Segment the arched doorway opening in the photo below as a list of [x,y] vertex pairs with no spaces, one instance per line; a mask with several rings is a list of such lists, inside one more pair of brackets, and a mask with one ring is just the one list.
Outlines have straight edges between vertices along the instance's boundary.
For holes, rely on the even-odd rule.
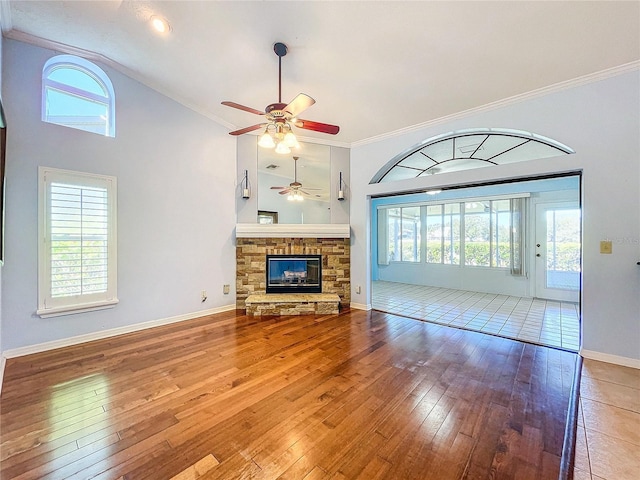
[[[580,292],[581,288],[581,177],[579,171],[552,177],[522,179],[470,186],[459,186],[373,198],[371,202],[372,262],[372,308],[444,324],[575,351],[579,349]],[[570,148],[551,140],[524,131],[476,129],[434,137],[396,156],[375,175],[371,182],[397,181],[401,192],[402,180],[424,175],[433,175],[481,166],[537,159],[541,156],[554,156],[574,153]]]

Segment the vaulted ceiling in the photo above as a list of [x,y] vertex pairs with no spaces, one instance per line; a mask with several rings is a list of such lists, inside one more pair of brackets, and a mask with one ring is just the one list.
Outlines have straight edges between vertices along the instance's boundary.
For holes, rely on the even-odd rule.
[[[379,136],[610,69],[637,68],[640,57],[640,2],[634,1],[476,1],[308,2],[180,1],[2,1],[2,24],[4,36],[101,59],[140,81],[214,119],[231,130],[259,123],[261,117],[220,105],[226,99],[261,110],[278,99],[278,59],[273,50],[274,42],[284,42],[290,49],[282,61],[282,101],[286,103],[302,91],[318,102],[306,111],[303,118],[342,126],[337,136],[304,131],[300,136],[346,146]],[[148,26],[152,14],[168,19],[172,32],[160,36]]]

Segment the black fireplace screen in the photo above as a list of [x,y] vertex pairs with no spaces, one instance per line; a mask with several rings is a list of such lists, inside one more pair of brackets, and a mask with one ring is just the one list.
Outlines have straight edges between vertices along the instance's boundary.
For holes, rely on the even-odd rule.
[[320,255],[267,255],[266,264],[266,293],[321,293],[322,261]]

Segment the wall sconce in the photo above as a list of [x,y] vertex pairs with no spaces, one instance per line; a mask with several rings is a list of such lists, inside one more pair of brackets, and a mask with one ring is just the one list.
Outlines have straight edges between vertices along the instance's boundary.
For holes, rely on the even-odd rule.
[[339,183],[337,200],[342,201],[345,199],[343,184],[345,187],[346,185],[343,181],[342,172],[340,172],[339,175]]
[[242,192],[242,198],[245,199],[249,199],[250,197],[250,193],[248,179],[248,170],[245,170],[244,178],[241,182]]

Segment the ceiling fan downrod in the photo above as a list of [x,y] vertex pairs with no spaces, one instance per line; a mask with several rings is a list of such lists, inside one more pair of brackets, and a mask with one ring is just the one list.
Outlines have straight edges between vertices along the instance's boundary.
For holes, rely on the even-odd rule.
[[278,42],[274,44],[274,51],[279,59],[279,63],[278,86],[278,102],[282,104],[281,87],[282,89],[281,80],[282,76],[281,75],[281,65],[282,57],[287,54],[287,47],[284,43]]

